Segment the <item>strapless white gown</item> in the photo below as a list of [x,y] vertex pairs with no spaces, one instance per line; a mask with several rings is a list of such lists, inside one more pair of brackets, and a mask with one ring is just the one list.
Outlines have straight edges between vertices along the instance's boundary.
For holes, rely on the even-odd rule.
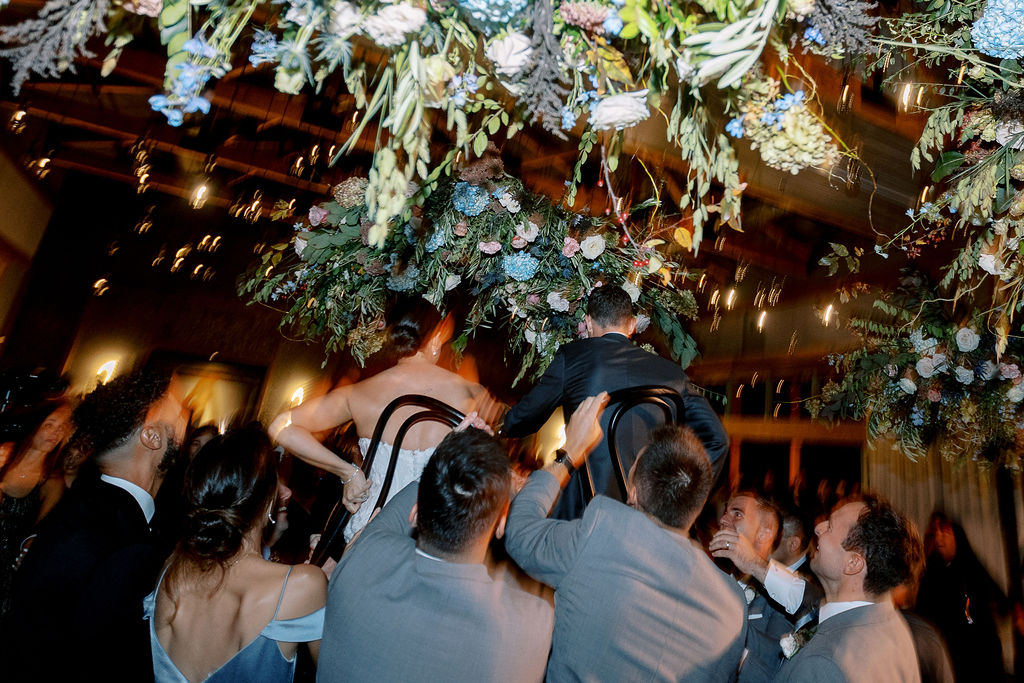
[[[351,518],[344,531],[345,540],[349,542],[355,534],[366,525],[379,495],[385,478],[393,446],[382,441],[378,445],[377,451],[368,477],[371,482],[369,497]],[[388,501],[410,483],[419,478],[427,462],[435,450],[431,448],[420,450],[401,449],[387,500]],[[360,438],[358,444],[365,460],[371,439],[367,438]]]

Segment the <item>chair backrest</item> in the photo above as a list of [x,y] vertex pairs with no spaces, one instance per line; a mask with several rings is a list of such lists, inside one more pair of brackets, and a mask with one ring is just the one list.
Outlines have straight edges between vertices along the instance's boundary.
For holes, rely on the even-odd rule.
[[[619,455],[616,434],[623,416],[635,407],[646,404],[654,405],[661,408],[666,423],[682,424],[685,419],[685,405],[682,395],[674,389],[664,386],[647,385],[611,391],[606,411],[609,415],[606,437],[614,474],[621,490],[625,496],[627,473]],[[591,500],[595,492],[588,468],[583,479],[583,490],[586,500]]]
[[[417,423],[427,421],[440,422],[454,428],[465,418],[464,414],[439,400],[423,395],[405,395],[395,399],[385,407],[378,419],[361,468],[368,478],[378,449],[388,422],[395,411],[404,406],[417,406],[425,409],[406,418],[397,431],[386,473],[380,492],[373,508],[382,507],[386,502],[390,491],[403,441],[409,429]],[[338,560],[345,548],[344,529],[351,517],[350,513],[339,500],[328,519],[320,539],[311,557],[311,563],[321,567],[329,556]]]

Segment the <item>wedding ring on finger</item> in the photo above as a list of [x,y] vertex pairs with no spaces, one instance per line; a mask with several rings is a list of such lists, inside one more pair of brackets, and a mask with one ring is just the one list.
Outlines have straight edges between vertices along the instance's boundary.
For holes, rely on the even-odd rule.
[[730,542],[728,541],[726,541],[726,548],[727,550],[730,549]]

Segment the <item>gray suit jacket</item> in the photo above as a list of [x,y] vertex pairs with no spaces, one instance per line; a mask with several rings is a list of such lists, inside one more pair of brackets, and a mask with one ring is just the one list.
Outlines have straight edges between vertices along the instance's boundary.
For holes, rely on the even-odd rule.
[[449,563],[418,554],[407,519],[416,498],[418,482],[413,482],[393,498],[345,554],[331,578],[318,669],[317,681],[512,681],[535,682],[543,680],[552,633],[553,613],[548,601],[522,590],[511,581],[492,580],[485,565]]
[[533,577],[555,588],[555,633],[547,673],[549,681],[733,681],[743,648],[746,625],[745,600],[735,581],[718,569],[697,544],[660,526],[644,514],[604,496],[595,497],[580,520],[564,521],[546,518],[559,492],[558,480],[548,472],[535,472],[512,503],[506,529],[506,548],[513,559]]
[[907,624],[890,602],[882,602],[845,611],[822,622],[809,642],[784,664],[775,680],[786,683],[920,683],[920,678],[913,640]]

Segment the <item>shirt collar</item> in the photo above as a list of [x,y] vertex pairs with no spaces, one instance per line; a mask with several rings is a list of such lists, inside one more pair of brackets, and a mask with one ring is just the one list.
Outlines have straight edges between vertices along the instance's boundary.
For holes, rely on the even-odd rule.
[[151,522],[155,512],[155,503],[153,497],[146,490],[127,480],[105,474],[101,474],[100,479],[107,483],[120,488],[124,490],[134,498],[140,507],[145,517],[147,524]]
[[807,558],[807,554],[805,551],[795,562],[786,568],[791,572],[796,572],[797,569],[803,565]]
[[872,605],[876,603],[868,601],[848,601],[846,602],[832,602],[824,604],[820,609],[819,616],[819,624],[824,623],[827,619],[846,611],[861,607]]
[[414,550],[416,554],[425,558],[438,562],[442,562],[446,561],[441,558],[434,556],[423,551],[418,547]]

